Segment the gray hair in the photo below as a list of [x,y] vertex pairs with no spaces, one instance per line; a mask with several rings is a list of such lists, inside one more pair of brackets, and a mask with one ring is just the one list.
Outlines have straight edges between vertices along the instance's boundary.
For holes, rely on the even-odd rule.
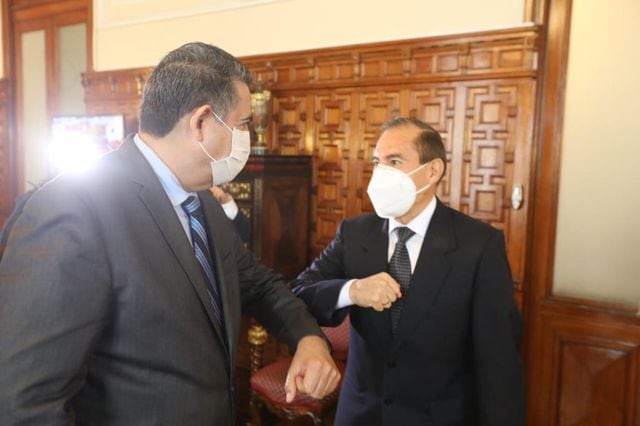
[[140,109],[140,130],[158,137],[166,136],[181,118],[197,107],[207,104],[212,106],[220,117],[224,118],[238,102],[238,96],[234,84],[237,80],[251,85],[251,75],[247,67],[230,54],[220,48],[201,42],[192,42],[184,45],[168,53],[156,67],[145,84]]

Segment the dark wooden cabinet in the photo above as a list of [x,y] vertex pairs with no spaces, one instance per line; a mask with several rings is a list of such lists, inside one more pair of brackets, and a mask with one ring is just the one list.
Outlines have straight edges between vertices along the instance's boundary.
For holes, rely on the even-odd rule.
[[279,272],[288,280],[293,278],[307,266],[309,259],[311,169],[313,159],[308,156],[263,155],[250,157],[246,166],[235,180],[223,186],[234,198],[240,209],[250,219],[252,231],[248,246],[264,264]]

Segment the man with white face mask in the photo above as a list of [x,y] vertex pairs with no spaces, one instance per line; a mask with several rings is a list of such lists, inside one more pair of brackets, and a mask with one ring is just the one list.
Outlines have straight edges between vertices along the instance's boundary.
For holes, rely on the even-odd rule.
[[443,205],[436,197],[436,186],[446,171],[446,152],[439,134],[427,124],[413,118],[400,117],[386,122],[373,154],[374,171],[368,187],[368,193],[376,212],[345,220],[340,226],[334,239],[323,252],[294,282],[294,292],[304,300],[323,326],[336,326],[350,314],[351,329],[347,368],[341,390],[335,422],[336,426],[354,425],[454,425],[515,426],[524,425],[524,397],[523,370],[517,348],[521,327],[521,320],[512,296],[512,280],[501,232]]
[[264,267],[244,247],[209,188],[232,180],[242,169],[249,155],[250,75],[245,66],[223,50],[203,43],[189,43],[169,53],[154,70],[145,86],[140,112],[140,131],[117,150],[103,157],[94,169],[79,175],[62,175],[39,190],[28,200],[12,231],[0,267],[0,399],[0,423],[56,425],[235,425],[233,395],[241,312],[251,312],[273,334],[295,350],[285,390],[290,401],[302,392],[321,399],[336,387],[339,375],[322,332],[302,301],[295,297],[278,275]]

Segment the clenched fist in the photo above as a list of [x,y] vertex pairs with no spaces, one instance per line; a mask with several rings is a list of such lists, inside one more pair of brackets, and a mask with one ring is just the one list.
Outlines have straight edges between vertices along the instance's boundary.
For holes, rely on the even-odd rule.
[[341,375],[334,361],[331,356],[326,342],[321,338],[317,336],[306,336],[300,340],[288,371],[285,383],[286,402],[291,403],[299,392],[309,395],[314,398],[319,399],[323,398],[335,390],[340,379]]
[[352,283],[349,289],[349,296],[354,304],[365,308],[370,307],[378,311],[390,308],[393,303],[402,296],[400,289],[400,285],[386,272],[382,272],[362,279],[358,279]]

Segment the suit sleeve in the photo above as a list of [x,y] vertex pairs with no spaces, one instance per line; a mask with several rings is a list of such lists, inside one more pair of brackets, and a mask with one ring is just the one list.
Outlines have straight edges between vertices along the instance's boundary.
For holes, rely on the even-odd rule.
[[520,333],[521,323],[520,315],[514,303],[512,287],[512,278],[506,254],[503,234],[497,231],[486,245],[479,264],[474,285],[473,320],[473,342],[478,401],[479,424],[483,426],[520,426],[525,424],[525,397],[523,367],[518,351],[517,337]]
[[286,343],[293,352],[296,348],[298,343],[304,336],[315,335],[327,340],[317,323],[303,302],[295,296],[280,276],[259,262],[251,252],[244,247],[238,235],[235,233],[234,248],[239,276],[242,310],[251,314],[273,335],[280,341]]
[[335,309],[340,291],[347,281],[344,265],[344,221],[339,227],[334,239],[306,270],[301,273],[292,283],[294,293],[308,305],[311,312],[322,326],[337,326],[341,324],[349,312],[350,307]]
[[249,242],[251,235],[251,225],[249,220],[246,216],[242,211],[243,210],[238,209],[238,212],[236,216],[232,221],[233,224],[236,231],[240,237],[243,243]]
[[45,189],[34,195],[17,221],[0,264],[0,403],[0,416],[4,424],[30,424],[67,425],[73,422],[74,415],[68,403],[83,385],[85,378],[85,362],[95,341],[103,328],[109,311],[110,281],[106,255],[101,250],[100,237],[95,231],[86,206],[69,191],[52,191]]

